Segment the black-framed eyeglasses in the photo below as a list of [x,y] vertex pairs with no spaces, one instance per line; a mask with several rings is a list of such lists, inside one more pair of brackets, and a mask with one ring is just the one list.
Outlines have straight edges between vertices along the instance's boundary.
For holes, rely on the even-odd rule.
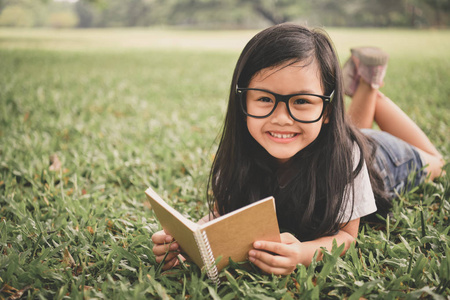
[[265,118],[271,115],[275,110],[279,102],[285,102],[289,115],[296,121],[303,123],[313,123],[318,121],[322,118],[326,105],[332,102],[334,91],[328,96],[304,93],[286,95],[282,95],[262,89],[250,88],[240,88],[236,85],[236,92],[239,98],[243,112],[248,116],[255,118]]

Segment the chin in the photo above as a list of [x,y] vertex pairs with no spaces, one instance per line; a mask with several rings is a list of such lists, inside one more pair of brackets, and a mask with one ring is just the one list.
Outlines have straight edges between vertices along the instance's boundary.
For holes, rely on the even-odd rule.
[[295,154],[291,155],[275,155],[271,154],[276,160],[282,163],[287,161],[291,159]]

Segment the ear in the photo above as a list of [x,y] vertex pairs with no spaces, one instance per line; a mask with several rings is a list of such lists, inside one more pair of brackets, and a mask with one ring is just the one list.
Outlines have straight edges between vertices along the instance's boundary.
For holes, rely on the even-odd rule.
[[329,122],[329,115],[331,114],[330,110],[331,110],[330,106],[327,106],[323,114],[323,124],[328,124]]

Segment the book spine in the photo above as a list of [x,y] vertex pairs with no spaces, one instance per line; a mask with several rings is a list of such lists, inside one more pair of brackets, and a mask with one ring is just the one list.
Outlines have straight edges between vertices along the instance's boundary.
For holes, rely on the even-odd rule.
[[221,283],[219,279],[217,266],[215,265],[215,261],[206,232],[197,229],[194,233],[194,237],[198,247],[199,251],[204,264],[204,267],[209,278],[218,285]]

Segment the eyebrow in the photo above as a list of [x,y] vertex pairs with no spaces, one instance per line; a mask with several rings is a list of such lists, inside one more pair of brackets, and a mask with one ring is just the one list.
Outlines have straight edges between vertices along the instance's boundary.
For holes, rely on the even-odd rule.
[[[313,94],[320,95],[324,93],[321,90],[319,93],[312,90],[301,90],[293,93],[285,94],[280,94],[281,95],[287,95],[304,94]],[[279,94],[279,93],[278,93],[266,88],[256,87],[252,87],[252,88],[264,90],[275,94]]]

